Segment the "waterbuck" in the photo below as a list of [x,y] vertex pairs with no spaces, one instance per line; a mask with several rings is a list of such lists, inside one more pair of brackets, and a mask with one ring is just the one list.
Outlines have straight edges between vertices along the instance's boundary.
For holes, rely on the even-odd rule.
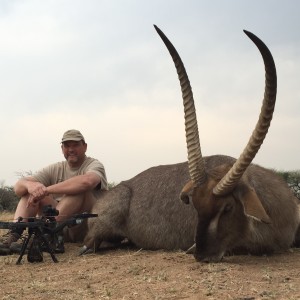
[[[193,243],[196,235],[196,260],[218,261],[229,251],[241,251],[258,254],[287,249],[292,244],[299,221],[296,200],[287,184],[273,172],[251,163],[267,132],[274,108],[276,91],[276,72],[272,57],[265,45],[251,33],[246,32],[259,48],[266,64],[266,88],[261,117],[248,145],[238,160],[228,156],[218,155],[202,157],[200,147],[194,103],[190,84],[183,64],[176,50],[162,32],[155,26],[157,31],[167,46],[174,60],[182,88],[186,121],[186,133],[188,149],[188,163],[160,166],[151,168],[129,180],[122,182],[111,190],[104,192],[91,211],[100,217],[88,219],[88,230],[81,253],[86,253],[92,250],[96,251],[103,241],[120,240],[126,237],[137,246],[146,249],[188,249]],[[193,205],[186,205],[192,199]],[[178,200],[179,194],[182,201]]]
[[[186,162],[170,165],[163,165],[150,168],[129,180],[122,182],[109,191],[103,192],[101,198],[97,201],[92,210],[93,213],[97,213],[100,216],[88,220],[88,231],[84,241],[84,247],[81,252],[87,252],[91,249],[96,250],[100,247],[103,241],[114,241],[121,240],[126,237],[138,247],[146,249],[165,249],[167,250],[178,249],[186,250],[194,244],[195,232],[197,221],[197,214],[192,205],[187,205],[180,201],[179,197],[183,184],[188,181],[189,177],[188,164]],[[207,169],[213,169],[217,166],[226,163],[232,163],[236,160],[227,156],[217,155],[205,157],[205,164]]]
[[155,26],[156,30],[165,44],[174,62],[178,75],[181,87],[185,114],[185,124],[190,180],[183,188],[180,195],[181,200],[188,204],[191,198],[198,215],[198,222],[197,226],[195,258],[200,261],[220,261],[226,252],[262,254],[285,250],[291,246],[295,238],[299,222],[298,201],[284,180],[272,171],[251,163],[264,140],[271,122],[276,101],[277,79],[275,64],[272,56],[266,45],[257,37],[248,31],[244,31],[257,47],[262,55],[265,67],[265,91],[259,119],[247,145],[238,159],[232,164],[226,163],[210,170],[206,168],[201,152],[196,115],[192,91],[188,77],[182,61],[175,48],[161,30]]

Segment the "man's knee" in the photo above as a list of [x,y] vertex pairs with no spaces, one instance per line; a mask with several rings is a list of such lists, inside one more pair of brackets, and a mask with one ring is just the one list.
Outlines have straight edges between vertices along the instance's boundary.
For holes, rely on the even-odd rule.
[[93,206],[96,202],[96,198],[92,192],[93,191],[87,191],[85,194],[85,200],[83,206],[83,210],[86,212],[90,212]]
[[62,215],[69,216],[73,214],[85,212],[90,212],[96,200],[92,192],[89,191],[84,193],[73,195],[66,195],[62,197],[57,206],[57,208],[60,212]]

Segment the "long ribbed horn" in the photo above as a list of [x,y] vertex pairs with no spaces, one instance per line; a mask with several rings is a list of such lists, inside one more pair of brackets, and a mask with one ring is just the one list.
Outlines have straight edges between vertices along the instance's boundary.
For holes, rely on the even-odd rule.
[[250,32],[244,30],[245,34],[252,40],[259,50],[263,58],[265,69],[265,88],[264,97],[259,119],[247,145],[239,158],[228,172],[216,186],[212,192],[216,195],[224,195],[232,191],[248,166],[251,163],[263,142],[269,128],[272,118],[276,100],[277,82],[276,67],[271,53],[265,44],[260,39]]
[[174,62],[177,72],[181,87],[182,94],[184,107],[185,121],[185,126],[187,147],[188,155],[188,161],[189,171],[191,179],[196,186],[201,184],[206,181],[206,175],[203,158],[202,157],[199,137],[197,121],[196,113],[193,96],[191,85],[183,63],[180,57],[175,48],[169,40],[161,30],[155,25],[153,25],[166,46]]

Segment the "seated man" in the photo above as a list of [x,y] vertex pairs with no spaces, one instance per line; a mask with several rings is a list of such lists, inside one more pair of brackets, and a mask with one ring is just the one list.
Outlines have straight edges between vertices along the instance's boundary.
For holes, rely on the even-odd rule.
[[[21,216],[27,221],[26,218],[42,214],[42,208],[46,205],[50,205],[58,210],[60,214],[55,218],[58,222],[63,221],[74,214],[85,212],[89,212],[102,190],[107,190],[107,181],[104,166],[96,159],[86,156],[87,145],[83,136],[80,131],[72,129],[65,132],[62,138],[61,145],[62,152],[66,160],[52,164],[42,169],[32,176],[20,179],[14,186],[15,193],[21,198],[17,206],[14,216],[14,220]],[[15,230],[7,232],[0,243],[0,253],[10,252],[11,248],[21,237],[23,230]],[[61,253],[65,249],[60,249]]]

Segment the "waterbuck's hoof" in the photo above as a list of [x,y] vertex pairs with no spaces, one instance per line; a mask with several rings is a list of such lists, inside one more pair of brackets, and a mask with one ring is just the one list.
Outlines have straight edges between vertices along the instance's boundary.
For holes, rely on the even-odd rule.
[[93,253],[93,250],[84,245],[79,251],[79,255],[84,255]]

